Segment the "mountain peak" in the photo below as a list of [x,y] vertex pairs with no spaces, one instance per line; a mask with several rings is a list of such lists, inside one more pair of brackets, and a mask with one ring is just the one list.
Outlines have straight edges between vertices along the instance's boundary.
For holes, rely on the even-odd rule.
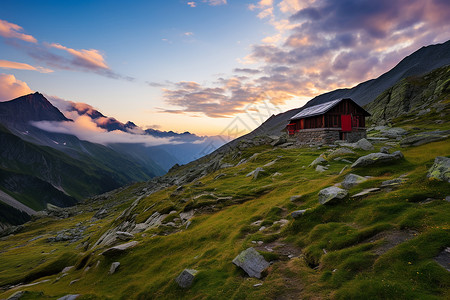
[[37,92],[22,96],[6,102],[0,102],[0,119],[10,123],[26,123],[32,121],[70,121],[38,91]]

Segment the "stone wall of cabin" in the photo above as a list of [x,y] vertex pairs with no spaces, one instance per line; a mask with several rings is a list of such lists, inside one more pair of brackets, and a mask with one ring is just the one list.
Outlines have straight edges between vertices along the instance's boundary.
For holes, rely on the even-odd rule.
[[[313,129],[304,129],[299,131],[296,135],[296,145],[301,146],[311,145],[334,144],[335,141],[340,140],[340,128],[315,128]],[[356,142],[361,139],[366,137],[366,130],[363,128],[354,128],[352,132],[347,132],[345,140],[349,142]]]

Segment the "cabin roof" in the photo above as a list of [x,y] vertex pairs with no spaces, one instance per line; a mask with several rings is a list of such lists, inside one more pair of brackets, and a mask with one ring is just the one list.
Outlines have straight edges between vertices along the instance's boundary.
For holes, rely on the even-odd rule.
[[302,119],[303,118],[321,115],[327,112],[338,104],[342,101],[347,99],[349,100],[355,105],[361,108],[364,112],[366,116],[370,116],[371,115],[352,100],[353,99],[347,98],[339,98],[341,99],[336,99],[328,102],[312,106],[304,109],[292,117],[290,120]]

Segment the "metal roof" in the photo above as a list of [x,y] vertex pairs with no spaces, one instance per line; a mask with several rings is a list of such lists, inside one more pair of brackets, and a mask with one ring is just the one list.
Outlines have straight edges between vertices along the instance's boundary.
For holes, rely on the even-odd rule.
[[314,116],[323,114],[332,108],[344,99],[345,98],[341,98],[324,103],[316,105],[306,108],[292,117],[290,120],[300,119],[302,118]]

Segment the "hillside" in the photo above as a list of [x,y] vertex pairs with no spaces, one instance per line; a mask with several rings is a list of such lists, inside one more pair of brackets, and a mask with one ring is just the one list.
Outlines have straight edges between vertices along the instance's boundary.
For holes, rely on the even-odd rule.
[[351,98],[360,105],[365,105],[374,101],[378,96],[403,79],[410,77],[419,77],[438,68],[450,65],[450,40],[445,43],[427,46],[419,49],[399,62],[395,67],[378,77],[359,84],[353,88],[343,89],[339,89],[319,95],[307,102],[303,107],[290,110],[273,116],[267,120],[252,132],[243,137],[244,139],[253,137],[264,134],[269,135],[280,135],[280,133],[285,127],[290,118],[305,108],[322,103],[341,98]]
[[[287,143],[272,147],[273,139],[265,135],[241,140],[187,165],[173,167],[166,175],[91,198],[74,207],[47,211],[0,240],[0,297],[6,298],[15,293],[23,293],[22,299],[56,299],[69,294],[79,295],[78,299],[402,299],[448,299],[450,295],[449,251],[450,243],[450,179],[448,162],[441,163],[449,158],[450,103],[446,68],[418,78],[414,81],[428,83],[416,85],[409,97],[399,97],[401,105],[410,99],[422,99],[428,89],[434,91],[423,113],[420,107],[392,115],[387,126],[371,126],[367,137],[373,147],[350,144],[324,145],[320,147],[294,148]],[[238,254],[249,247],[256,249],[270,265],[264,271],[260,279],[252,277],[232,263]],[[198,270],[190,288],[180,288],[174,280],[185,268]],[[339,196],[327,197],[321,190],[340,187]],[[383,114],[384,105],[373,103],[372,115]],[[390,91],[396,94],[403,89],[403,83]],[[374,155],[387,161],[372,164]],[[444,165],[437,169],[434,162]],[[382,93],[377,101],[385,99]]]

